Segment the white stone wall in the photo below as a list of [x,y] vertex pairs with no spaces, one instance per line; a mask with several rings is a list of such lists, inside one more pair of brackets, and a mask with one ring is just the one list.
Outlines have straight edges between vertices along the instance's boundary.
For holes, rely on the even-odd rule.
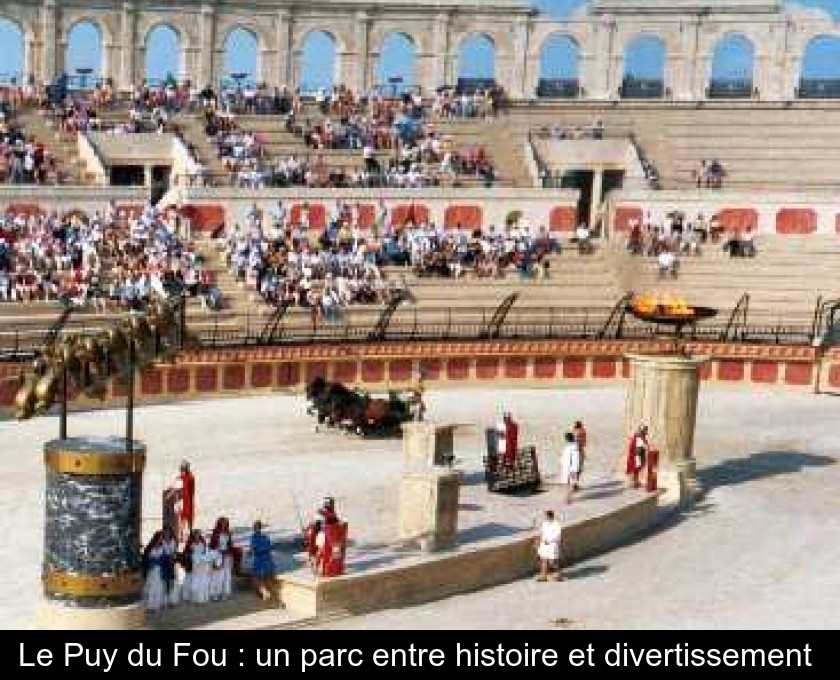
[[102,73],[125,90],[144,76],[147,34],[157,25],[168,24],[180,35],[183,56],[182,77],[201,84],[218,82],[223,70],[226,37],[235,28],[247,29],[258,39],[258,80],[273,85],[298,86],[302,43],[309,31],[324,30],[334,37],[337,49],[337,81],[359,90],[374,85],[382,42],[390,32],[398,31],[410,37],[416,48],[415,81],[427,90],[457,81],[459,50],[463,40],[473,34],[487,35],[496,48],[496,79],[515,98],[533,98],[539,78],[541,51],[552,34],[568,35],[580,49],[580,80],[587,98],[602,100],[615,98],[623,76],[623,59],[626,47],[639,35],[656,35],[665,42],[667,56],[665,79],[671,98],[678,100],[704,100],[715,46],[727,34],[741,34],[754,44],[754,82],[763,100],[793,99],[808,42],[819,35],[840,36],[840,25],[823,11],[798,8],[783,9],[779,0],[681,0],[672,3],[655,0],[602,0],[568,20],[553,20],[532,11],[525,0],[413,0],[313,0],[304,4],[293,0],[253,0],[220,4],[213,0],[183,0],[175,4],[159,0],[128,0],[106,3],[95,0],[0,0],[0,16],[19,23],[24,37],[26,73],[46,82],[62,71],[69,33],[79,21],[91,21],[101,29],[103,44]]

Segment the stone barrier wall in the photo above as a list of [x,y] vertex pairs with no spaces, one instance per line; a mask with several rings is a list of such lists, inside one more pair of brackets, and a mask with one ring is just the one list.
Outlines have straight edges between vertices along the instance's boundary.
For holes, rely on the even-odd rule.
[[638,190],[615,191],[610,194],[606,211],[610,233],[619,236],[627,232],[635,219],[642,225],[648,212],[655,223],[661,223],[667,213],[677,210],[692,218],[702,213],[708,220],[717,215],[722,227],[728,231],[750,228],[761,234],[775,234],[789,236],[799,236],[817,234],[840,234],[840,198],[835,194],[819,192],[770,192],[727,190],[668,190],[664,191]]
[[[422,369],[426,385],[432,388],[461,387],[544,387],[590,385],[604,385],[628,379],[630,368],[623,355],[666,351],[667,343],[655,341],[547,341],[503,340],[476,342],[407,342],[193,350],[181,353],[173,363],[161,365],[143,374],[138,381],[138,399],[142,402],[176,401],[275,392],[302,393],[307,383],[317,376],[378,391],[413,387]],[[689,343],[690,352],[711,357],[699,376],[704,382],[728,386],[762,387],[840,393],[840,348],[821,354],[815,348],[715,343]],[[8,412],[18,387],[20,373],[29,366],[10,363],[0,365],[0,410]],[[113,382],[105,405],[122,403],[124,388]],[[101,402],[78,399],[72,408],[98,407]]]
[[[315,617],[358,614],[393,607],[410,606],[513,581],[536,573],[535,542],[539,536],[526,532],[513,538],[490,540],[431,555],[413,563],[380,568],[335,578],[322,579],[300,578],[289,576],[278,577],[278,596],[286,609],[298,616]],[[603,552],[654,526],[663,515],[658,496],[653,494],[606,513],[564,527],[561,553],[564,567]]]

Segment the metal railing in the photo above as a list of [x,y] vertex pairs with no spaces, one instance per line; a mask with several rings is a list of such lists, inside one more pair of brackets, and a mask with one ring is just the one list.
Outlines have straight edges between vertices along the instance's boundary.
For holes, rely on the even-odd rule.
[[663,98],[665,94],[665,85],[663,79],[654,79],[632,78],[628,77],[623,80],[620,89],[619,96],[624,99],[656,99]]
[[752,98],[755,93],[752,79],[712,79],[707,88],[707,98]]
[[[487,331],[498,312],[499,306],[453,307],[402,306],[394,310],[385,329],[381,325],[383,306],[375,305],[346,307],[330,322],[306,309],[290,309],[269,336],[264,329],[275,318],[270,315],[239,315],[224,311],[188,321],[188,342],[194,346],[214,347],[303,345],[317,343],[368,343],[378,327],[382,331],[377,337],[381,342],[406,341],[487,340]],[[607,339],[642,340],[673,336],[672,328],[641,322],[628,314],[617,324],[614,307],[518,307],[514,305],[507,310],[503,320],[491,335],[494,339],[566,340],[602,340]],[[823,305],[822,313],[815,313],[816,323],[805,318],[800,324],[786,321],[784,310],[777,313],[757,312],[740,304],[735,310],[721,310],[717,318],[684,328],[682,338],[689,341],[732,342],[797,346],[809,345],[823,335],[836,316]],[[29,358],[46,341],[49,331],[49,321],[22,320],[6,331],[0,331],[0,358],[8,360]],[[61,331],[66,334],[79,333],[108,327],[109,318],[78,312]],[[735,334],[731,320],[736,317],[738,321]]]
[[578,79],[546,78],[541,78],[538,83],[536,94],[538,98],[554,98],[573,99],[582,96],[582,88]]
[[796,91],[796,97],[800,99],[840,99],[840,78],[802,78]]

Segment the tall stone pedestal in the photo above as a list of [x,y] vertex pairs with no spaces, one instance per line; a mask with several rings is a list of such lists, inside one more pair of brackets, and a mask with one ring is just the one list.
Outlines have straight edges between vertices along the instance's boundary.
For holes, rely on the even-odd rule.
[[142,483],[146,452],[145,445],[135,440],[129,448],[123,438],[80,437],[49,441],[44,448],[46,475],[44,556],[42,569],[43,598],[37,609],[37,626],[41,629],[119,629],[143,627],[146,623],[142,599],[141,548],[141,521]]
[[437,466],[445,466],[450,464],[454,458],[454,425],[439,425],[427,422],[410,422],[402,425],[403,435],[403,453],[404,469],[409,470],[422,470]]
[[401,541],[418,541],[424,549],[433,551],[453,547],[456,542],[460,472],[452,470],[454,426],[442,426],[431,423],[408,423],[403,426],[403,446],[404,468],[400,491],[399,537]]
[[418,472],[406,471],[403,475],[400,492],[400,514],[399,537],[401,541],[418,541],[423,549],[433,551],[454,547],[457,541],[457,530],[460,472],[438,467],[425,471]]
[[667,499],[682,504],[690,501],[697,492],[696,465],[693,453],[693,443],[699,387],[699,368],[709,360],[705,357],[689,357],[677,355],[627,355],[631,368],[631,377],[628,389],[625,413],[625,442],[641,424],[647,425],[652,446],[660,451],[657,475],[658,487],[665,489]]

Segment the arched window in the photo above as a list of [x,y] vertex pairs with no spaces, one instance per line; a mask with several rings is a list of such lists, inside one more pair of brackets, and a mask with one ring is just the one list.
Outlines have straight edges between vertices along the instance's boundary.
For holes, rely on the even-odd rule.
[[658,98],[663,96],[665,92],[664,82],[665,78],[666,48],[663,40],[657,36],[651,35],[641,35],[625,47],[621,96],[625,98]]
[[807,44],[803,58],[798,93],[799,98],[840,98],[840,37],[822,35],[814,38]]
[[183,60],[183,53],[180,35],[173,27],[167,24],[161,24],[156,26],[148,33],[146,43],[146,78],[150,85],[159,85],[167,81],[177,81],[181,75]]
[[579,67],[580,51],[577,42],[565,35],[553,34],[544,42],[540,56],[540,74],[537,95],[541,97],[577,97],[580,92],[579,73]]
[[395,96],[410,90],[414,87],[414,76],[416,52],[416,44],[407,34],[397,32],[388,34],[383,41],[380,51],[378,63],[377,81],[382,91],[386,94]]
[[587,4],[588,0],[532,0],[532,5],[535,9],[539,10],[549,17],[561,19],[568,18],[574,14],[582,7]]
[[754,50],[752,42],[744,36],[739,34],[728,34],[720,39],[716,45],[713,56],[708,93],[709,97],[749,97],[753,95]]
[[313,31],[307,35],[304,41],[301,55],[300,86],[302,92],[311,93],[321,90],[329,91],[336,85],[337,67],[337,51],[335,37],[324,31]]
[[68,36],[64,70],[70,78],[71,89],[92,89],[101,77],[102,71],[102,36],[100,28],[91,21],[82,21],[73,26]]
[[259,81],[258,46],[258,38],[254,33],[246,29],[237,27],[229,32],[225,41],[225,50],[224,71],[222,81],[222,88],[236,88],[242,86],[255,86]]
[[21,27],[13,21],[0,17],[0,43],[3,47],[3,58],[0,62],[0,85],[20,84],[24,77],[25,62],[24,37]]
[[473,34],[464,38],[460,45],[458,63],[458,80],[457,87],[459,91],[471,92],[477,89],[481,89],[495,85],[496,55],[495,43],[485,34]]

